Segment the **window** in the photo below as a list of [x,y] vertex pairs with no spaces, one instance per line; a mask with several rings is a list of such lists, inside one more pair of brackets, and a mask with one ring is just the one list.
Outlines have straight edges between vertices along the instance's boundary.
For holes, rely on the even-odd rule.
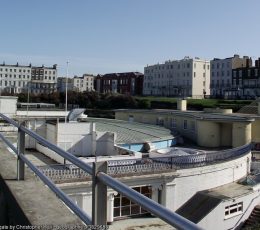
[[232,217],[240,214],[243,213],[243,204],[242,202],[238,202],[240,203],[233,204],[225,207],[225,218],[230,218]]
[[171,128],[175,129],[176,127],[177,129],[177,120],[175,118],[171,118]]
[[194,79],[196,76],[196,72],[194,72]]
[[187,120],[183,120],[183,129],[186,129],[184,130],[188,129],[188,121]]

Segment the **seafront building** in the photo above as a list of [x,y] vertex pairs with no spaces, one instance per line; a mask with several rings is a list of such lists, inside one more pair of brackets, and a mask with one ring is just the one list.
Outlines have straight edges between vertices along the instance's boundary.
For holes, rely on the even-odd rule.
[[207,95],[210,95],[210,61],[198,58],[194,58],[186,57],[181,60],[173,60],[165,61],[165,63],[145,66],[144,71],[143,95],[148,96],[148,95],[159,96],[191,97],[194,98],[203,98]]
[[219,97],[220,98],[227,98],[227,99],[231,98],[236,98],[240,96],[242,96],[241,93],[242,82],[240,82],[240,85],[233,81],[233,80],[232,76],[236,68],[243,68],[247,67],[248,68],[252,66],[252,59],[247,56],[240,57],[240,56],[235,54],[233,57],[226,58],[224,59],[214,58],[214,59],[210,61],[211,68],[210,85],[210,93],[213,98]]
[[6,92],[12,94],[20,93],[29,91],[33,93],[51,93],[56,91],[57,87],[57,65],[53,65],[52,67],[47,67],[43,66],[39,67],[32,66],[31,64],[27,66],[19,65],[18,63],[15,65],[8,65],[4,63],[0,65],[0,88],[1,92]]
[[57,65],[53,65],[52,67],[46,67],[43,65],[39,67],[33,66],[32,65],[31,76],[31,80],[30,85],[29,87],[31,92],[37,94],[42,93],[49,94],[57,91]]
[[7,92],[12,94],[19,93],[27,91],[29,83],[30,81],[31,83],[31,74],[32,68],[31,64],[27,66],[19,65],[18,63],[15,65],[7,65],[4,63],[0,65],[0,88],[1,92]]
[[249,99],[254,99],[260,96],[260,88],[259,90],[260,82],[260,58],[257,59],[259,60],[255,60],[255,66],[249,65],[244,66],[234,69],[232,73],[232,77],[233,87],[238,89],[237,94],[240,98]]
[[95,88],[97,92],[104,93],[117,93],[131,95],[142,95],[143,85],[143,79],[144,75],[142,73],[138,72],[127,72],[123,73],[111,73],[102,75],[98,75],[95,80]]
[[94,88],[94,82],[95,76],[91,74],[83,74],[83,76],[81,77],[75,76],[72,78],[63,77],[59,77],[57,83],[57,90],[60,92],[65,92],[66,90],[66,81],[67,83],[67,90],[69,91],[84,92],[88,91],[89,92],[96,90]]

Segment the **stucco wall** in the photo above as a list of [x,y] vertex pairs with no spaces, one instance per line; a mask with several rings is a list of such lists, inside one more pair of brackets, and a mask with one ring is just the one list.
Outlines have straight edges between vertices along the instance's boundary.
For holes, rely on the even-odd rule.
[[220,127],[219,123],[215,122],[205,121],[197,121],[197,141],[198,145],[208,147],[219,147],[220,145]]
[[[229,162],[202,167],[200,167],[189,169],[178,170],[177,173],[180,175],[171,182],[167,184],[166,199],[167,201],[166,206],[174,211],[182,205],[196,193],[196,192],[216,187],[233,182],[247,175],[248,165],[247,158],[251,156],[251,154],[247,154],[249,155]],[[172,188],[174,184],[174,193]],[[171,189],[168,191],[168,187]]]
[[232,146],[234,147],[238,147],[247,144],[251,142],[251,123],[247,122],[235,122],[233,123],[232,136]]
[[0,97],[0,113],[2,113],[7,116],[10,117],[14,117],[12,116],[16,115],[17,109],[17,99],[18,99],[17,97],[1,96]]
[[256,121],[252,122],[252,142],[260,142],[260,127],[259,129],[260,125],[260,120],[254,120]]
[[[238,197],[228,200],[226,200],[221,203],[205,217],[198,223],[200,227],[210,230],[229,229],[233,229],[238,226],[241,222],[245,221],[250,215],[255,206],[259,204],[260,200],[260,192],[258,191],[254,191],[252,190],[250,194],[250,192],[240,197]],[[233,204],[240,203],[238,202],[243,202],[243,213],[240,214],[227,219],[225,219],[225,207]]]

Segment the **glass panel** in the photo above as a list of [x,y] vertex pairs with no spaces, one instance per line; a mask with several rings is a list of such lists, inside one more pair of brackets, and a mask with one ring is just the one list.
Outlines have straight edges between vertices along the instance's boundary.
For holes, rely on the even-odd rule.
[[140,214],[140,206],[136,205],[132,205],[131,208],[131,215],[138,214]]
[[141,190],[142,194],[146,193],[150,193],[150,187],[146,186],[144,187],[142,187]]
[[141,208],[141,213],[148,213],[148,211],[144,210],[146,209]]
[[120,207],[120,197],[115,197],[114,200],[114,207]]
[[130,206],[125,206],[127,207],[122,207],[121,210],[121,216],[126,216],[130,215]]
[[114,208],[114,217],[120,216],[120,208]]
[[128,198],[124,197],[122,197],[121,206],[125,206],[130,205],[130,200]]

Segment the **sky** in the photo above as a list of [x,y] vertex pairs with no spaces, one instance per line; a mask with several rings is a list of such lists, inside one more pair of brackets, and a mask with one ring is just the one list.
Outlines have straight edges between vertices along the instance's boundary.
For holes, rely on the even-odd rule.
[[181,59],[185,56],[198,57],[210,60],[215,57],[224,58],[237,54],[250,56],[254,59],[260,56],[260,0],[144,0],[56,0],[1,0],[0,15],[1,26],[0,39],[0,63],[29,65],[27,64],[51,66],[58,63],[58,76],[66,76],[67,60],[69,76],[80,75],[84,73],[97,74],[134,71],[143,72],[145,66],[168,60]]

